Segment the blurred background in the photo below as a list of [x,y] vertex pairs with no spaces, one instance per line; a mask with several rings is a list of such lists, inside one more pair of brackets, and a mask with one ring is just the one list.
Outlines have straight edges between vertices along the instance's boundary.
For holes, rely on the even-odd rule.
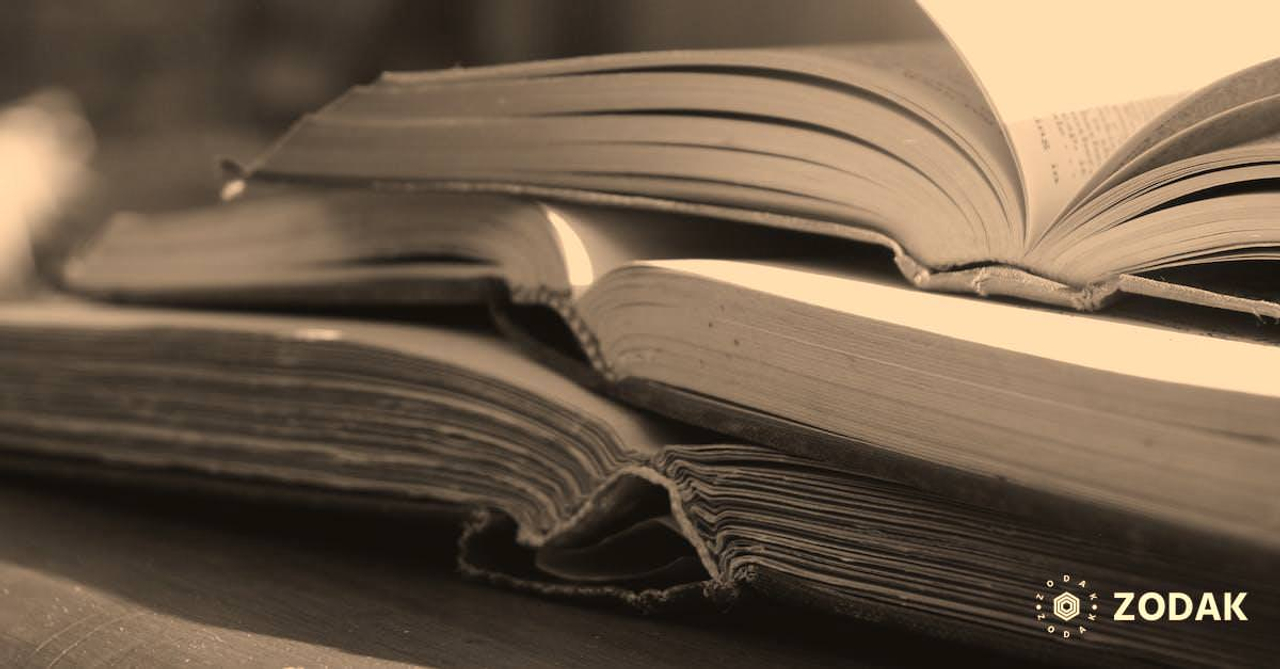
[[[373,80],[381,71],[430,69],[608,52],[676,48],[761,46],[927,36],[933,30],[913,3],[900,0],[214,0],[5,0],[5,18],[0,27],[0,178],[1,230],[8,230],[0,244],[0,287],[20,271],[14,249],[34,240],[41,265],[53,263],[111,213],[123,210],[151,212],[214,202],[222,182],[219,158],[249,161],[298,116],[320,106],[353,85]],[[57,226],[33,225],[37,219],[58,220]]]

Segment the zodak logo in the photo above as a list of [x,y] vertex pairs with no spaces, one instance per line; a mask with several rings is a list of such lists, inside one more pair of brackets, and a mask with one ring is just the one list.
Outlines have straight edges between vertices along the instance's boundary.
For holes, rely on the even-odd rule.
[[[1111,594],[1116,603],[1111,619],[1116,622],[1167,621],[1181,622],[1230,621],[1248,621],[1242,606],[1248,592],[1207,592],[1191,594],[1180,592],[1149,592],[1117,591]],[[1047,633],[1066,639],[1083,637],[1099,616],[1099,595],[1089,587],[1089,581],[1064,574],[1057,580],[1052,579],[1044,581],[1044,589],[1035,594],[1035,618]]]
[[[1154,621],[1158,620],[1181,621],[1191,620],[1200,621],[1248,621],[1241,607],[1248,592],[1200,593],[1197,605],[1192,596],[1181,592],[1160,593],[1156,592],[1116,592],[1112,595],[1121,601],[1113,619],[1122,622],[1135,620],[1134,608],[1141,620]],[[1131,607],[1136,598],[1137,605]]]
[[1046,632],[1067,639],[1077,636],[1083,636],[1088,630],[1086,622],[1091,624],[1097,619],[1098,603],[1098,594],[1088,590],[1088,582],[1085,578],[1073,580],[1070,575],[1064,574],[1059,581],[1049,580],[1045,581],[1045,591],[1035,593],[1036,620],[1043,624]]

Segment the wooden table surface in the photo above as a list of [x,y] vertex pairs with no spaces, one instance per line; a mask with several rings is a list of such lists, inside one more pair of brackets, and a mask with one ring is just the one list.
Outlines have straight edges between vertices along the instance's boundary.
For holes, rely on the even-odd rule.
[[440,513],[337,508],[234,496],[86,484],[71,480],[8,474],[0,476],[0,666],[221,666],[308,667],[400,664],[512,667],[573,666],[880,666],[923,663],[940,652],[961,665],[1000,661],[970,648],[943,644],[891,629],[755,603],[718,615],[649,618],[620,610],[543,599],[462,580],[452,569],[456,522]]

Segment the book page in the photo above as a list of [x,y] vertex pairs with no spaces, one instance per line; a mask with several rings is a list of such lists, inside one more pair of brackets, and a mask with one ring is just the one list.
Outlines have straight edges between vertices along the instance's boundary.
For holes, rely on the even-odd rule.
[[607,424],[621,444],[634,451],[652,455],[666,444],[688,437],[684,429],[625,408],[522,353],[520,349],[491,332],[416,323],[411,325],[336,317],[261,314],[115,306],[59,297],[51,299],[0,304],[0,331],[27,328],[65,333],[135,332],[144,340],[158,331],[196,336],[202,333],[220,333],[231,352],[238,346],[251,346],[267,337],[283,341],[312,342],[346,342],[350,345],[447,365],[457,370],[457,374],[486,380],[485,384],[556,405],[589,421]]
[[1006,133],[1015,150],[1026,194],[1028,239],[1033,240],[1057,219],[1067,205],[1109,158],[1144,126],[1180,99],[1182,95],[1169,95],[1160,97],[1052,113],[1005,124]]
[[1072,204],[1081,205],[1082,200],[1138,174],[1175,161],[1272,135],[1280,128],[1280,58],[1275,58],[1228,76],[1187,96],[1113,154]]
[[1280,347],[1188,333],[1166,327],[1130,322],[1094,315],[1086,315],[918,290],[858,269],[836,268],[815,263],[757,262],[703,259],[649,261],[642,264],[702,277],[838,312],[995,348],[1108,372],[1176,384],[1280,399]]
[[1185,94],[1233,72],[1279,55],[1280,3],[1227,0],[1211,3],[1174,3],[1151,0],[1079,0],[1068,3],[1043,3],[995,0],[976,5],[958,0],[918,0],[971,67],[1005,128],[1021,170],[1028,202],[1030,237],[1048,225],[1106,159],[1145,124]]

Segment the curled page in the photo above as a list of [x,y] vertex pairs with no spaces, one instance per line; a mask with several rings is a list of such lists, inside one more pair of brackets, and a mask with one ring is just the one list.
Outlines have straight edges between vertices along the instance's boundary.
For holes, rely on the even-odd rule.
[[995,0],[979,5],[952,0],[918,0],[974,72],[1003,127],[1019,164],[1028,210],[1028,239],[1034,239],[1061,214],[1063,208],[1117,149],[1154,118],[1187,93],[1231,73],[1280,54],[1274,28],[1280,24],[1280,4],[1232,0],[1210,3],[1175,3],[1141,0],[1119,3],[1102,0],[1081,0],[1067,4]]

